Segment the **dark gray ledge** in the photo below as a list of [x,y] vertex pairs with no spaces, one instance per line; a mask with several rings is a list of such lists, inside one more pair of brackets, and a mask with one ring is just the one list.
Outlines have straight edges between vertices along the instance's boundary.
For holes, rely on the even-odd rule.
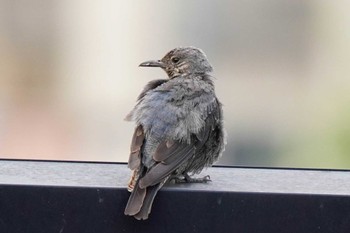
[[350,232],[350,171],[249,168],[234,168],[216,167],[205,170],[202,175],[209,174],[213,181],[207,184],[186,184],[166,186],[158,193],[149,221],[137,221],[130,217],[122,215],[129,193],[125,190],[130,173],[125,164],[107,163],[0,160],[0,232],[57,232],[61,233],[72,232],[192,232],[294,232],[302,233],[319,232]]

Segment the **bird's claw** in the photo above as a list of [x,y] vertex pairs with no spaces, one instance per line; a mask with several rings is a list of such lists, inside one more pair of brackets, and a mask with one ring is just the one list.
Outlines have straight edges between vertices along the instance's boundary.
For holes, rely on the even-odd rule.
[[185,178],[187,183],[207,183],[211,181],[211,179],[209,175],[206,175],[206,176],[199,178],[195,178],[189,177],[189,176]]
[[196,178],[190,177],[190,176],[186,174],[182,177],[176,176],[171,179],[173,179],[175,183],[207,183],[211,181],[211,179],[209,175],[203,176],[205,177]]

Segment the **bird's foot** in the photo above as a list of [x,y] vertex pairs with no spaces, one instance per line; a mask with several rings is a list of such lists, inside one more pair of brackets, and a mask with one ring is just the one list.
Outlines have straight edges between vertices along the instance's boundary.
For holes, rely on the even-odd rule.
[[207,183],[211,181],[209,174],[203,177],[199,177],[193,178],[195,177],[190,177],[187,173],[180,176],[176,176],[172,177],[172,181],[173,179],[175,183]]

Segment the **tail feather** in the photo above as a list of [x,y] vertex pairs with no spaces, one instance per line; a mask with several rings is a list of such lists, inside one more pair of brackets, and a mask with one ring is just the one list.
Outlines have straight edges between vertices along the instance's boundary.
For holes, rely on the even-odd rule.
[[141,220],[146,220],[148,217],[151,211],[153,202],[156,195],[158,191],[164,184],[168,179],[168,177],[161,182],[155,185],[146,187],[147,188],[140,188],[139,183],[139,179],[138,179],[134,188],[130,196],[124,212],[126,216],[127,215],[134,216],[136,219]]
[[139,211],[134,217],[139,220],[146,220],[151,211],[152,205],[155,197],[157,193],[160,188],[160,184],[156,184],[158,185],[151,186],[146,188],[147,190],[146,196],[145,197],[141,208]]
[[143,203],[147,193],[146,188],[140,188],[137,180],[137,182],[130,196],[124,212],[126,216],[127,215],[134,215],[138,213],[143,205]]

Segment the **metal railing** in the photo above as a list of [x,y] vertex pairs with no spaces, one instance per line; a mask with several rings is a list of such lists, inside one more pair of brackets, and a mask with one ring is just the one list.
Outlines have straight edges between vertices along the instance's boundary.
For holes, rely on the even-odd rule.
[[52,232],[63,233],[75,233],[158,232],[207,232],[272,233],[277,232],[306,233],[321,232],[350,233],[350,171],[264,168],[215,167],[204,170],[203,175],[209,174],[213,181],[206,184],[186,184],[168,185],[160,190],[157,196],[149,220],[139,221],[123,214],[125,205],[129,196],[126,187],[130,173],[125,164],[111,163],[40,161],[0,160],[0,233],[48,233]]

